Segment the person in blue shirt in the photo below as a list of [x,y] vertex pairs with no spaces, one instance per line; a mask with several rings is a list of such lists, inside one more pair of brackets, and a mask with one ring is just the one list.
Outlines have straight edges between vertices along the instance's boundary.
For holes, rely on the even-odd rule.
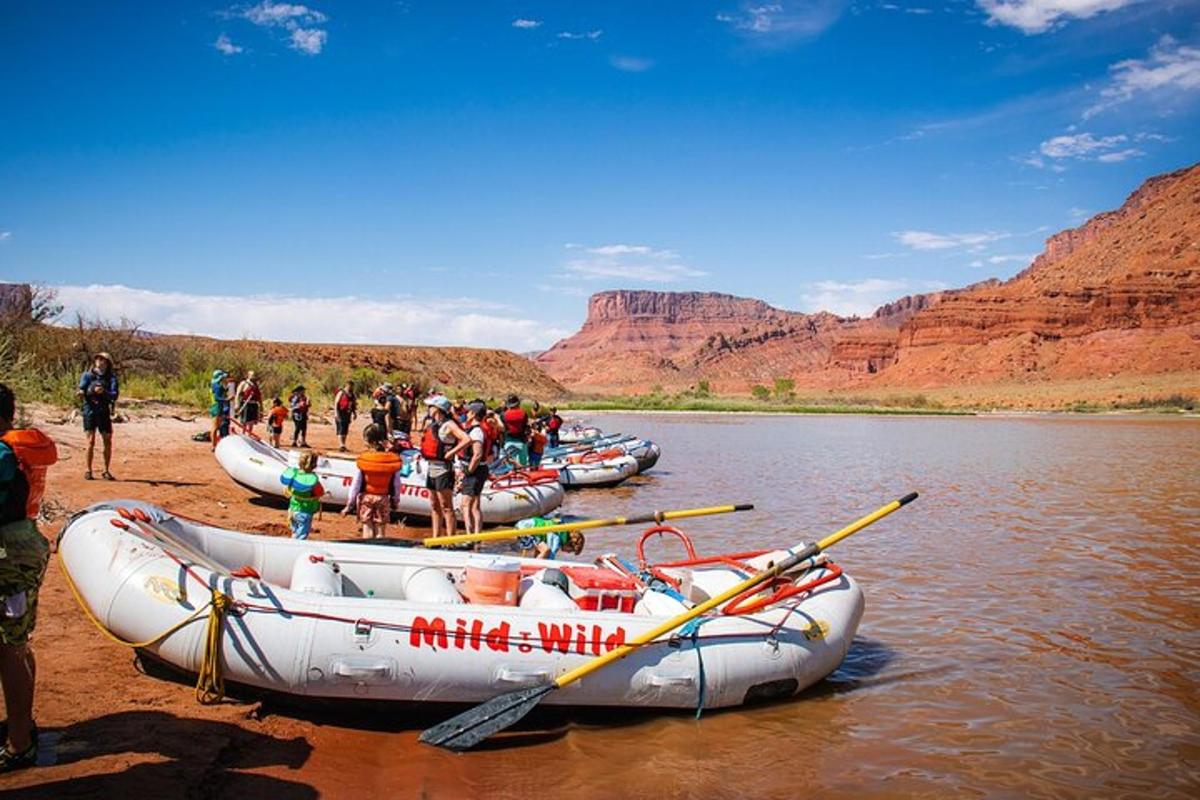
[[213,451],[227,429],[227,420],[230,409],[230,401],[227,395],[226,384],[227,373],[219,368],[213,371],[210,387],[210,396],[211,402],[209,410],[212,421],[210,433],[210,440]]
[[111,357],[107,352],[100,352],[93,358],[93,366],[82,374],[76,394],[81,398],[83,427],[87,437],[87,469],[84,476],[88,481],[93,479],[93,459],[96,433],[100,432],[103,443],[103,455],[104,469],[101,476],[107,480],[115,480],[110,470],[112,450],[112,419],[119,393],[118,381]]

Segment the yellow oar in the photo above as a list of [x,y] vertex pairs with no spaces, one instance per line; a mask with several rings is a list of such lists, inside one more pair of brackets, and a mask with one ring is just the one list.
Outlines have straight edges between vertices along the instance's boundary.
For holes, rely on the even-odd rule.
[[914,492],[894,501],[819,541],[808,545],[777,563],[689,610],[657,626],[626,643],[563,674],[548,684],[518,690],[498,696],[422,733],[420,741],[458,751],[468,749],[492,735],[507,728],[526,715],[546,694],[570,684],[626,656],[639,646],[649,643],[752,588],[770,580],[845,538],[875,522],[916,499],[918,495]]
[[661,523],[665,521],[750,510],[754,508],[753,504],[738,504],[669,511],[654,512],[627,517],[619,516],[605,519],[583,520],[525,529],[511,528],[501,529],[475,534],[466,534],[423,539],[422,544],[426,547],[450,546],[464,543],[510,539],[522,536],[556,532],[585,530],[604,527],[648,523]]

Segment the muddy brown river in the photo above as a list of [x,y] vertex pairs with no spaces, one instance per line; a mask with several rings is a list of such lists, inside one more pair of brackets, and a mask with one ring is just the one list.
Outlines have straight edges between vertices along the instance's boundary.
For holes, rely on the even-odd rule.
[[[445,713],[384,712],[384,716],[316,715],[317,742],[304,770],[337,777],[346,797],[699,798],[894,797],[1198,797],[1200,789],[1200,419],[1039,417],[919,418],[828,416],[647,415],[594,415],[605,430],[636,432],[660,442],[665,454],[656,469],[621,488],[571,493],[565,510],[595,516],[732,502],[754,502],[756,511],[683,523],[702,554],[788,545],[824,535],[912,489],[922,493],[917,502],[846,540],[829,553],[862,584],[868,606],[857,638],[840,670],[796,698],[764,706],[707,713],[541,710],[515,740],[460,756],[417,744],[416,733]],[[615,528],[589,534],[587,557],[606,551],[631,552],[639,530]],[[647,552],[662,561],[681,552],[666,538]]]

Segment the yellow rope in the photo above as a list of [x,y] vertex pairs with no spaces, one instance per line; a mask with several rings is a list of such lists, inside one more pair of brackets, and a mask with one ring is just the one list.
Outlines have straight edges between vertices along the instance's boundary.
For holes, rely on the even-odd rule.
[[103,635],[115,643],[137,649],[146,648],[158,643],[198,619],[208,611],[208,627],[206,632],[205,647],[196,685],[196,697],[201,704],[211,704],[219,701],[224,695],[224,683],[220,655],[221,636],[227,611],[232,604],[232,599],[214,588],[210,601],[183,620],[150,639],[140,642],[128,641],[116,635],[104,625],[89,607],[72,578],[60,551],[57,552],[58,560],[69,589],[85,615]]
[[208,627],[206,633],[204,654],[198,674],[196,688],[196,698],[201,704],[206,705],[217,703],[224,697],[224,681],[221,660],[221,640],[226,614],[232,602],[228,596],[214,589],[209,607]]

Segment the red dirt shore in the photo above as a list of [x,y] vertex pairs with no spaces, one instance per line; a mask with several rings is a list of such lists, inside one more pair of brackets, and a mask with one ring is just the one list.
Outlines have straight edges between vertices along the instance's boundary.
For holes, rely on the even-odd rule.
[[[194,700],[192,685],[140,675],[132,651],[105,638],[85,617],[71,595],[56,557],[52,559],[40,600],[38,624],[33,641],[39,663],[35,715],[56,763],[0,777],[0,796],[37,798],[112,797],[201,797],[292,798],[361,796],[386,787],[393,796],[460,796],[468,790],[450,765],[453,757],[425,757],[405,770],[380,771],[376,759],[385,751],[398,760],[418,745],[411,719],[390,727],[372,716],[370,731],[354,725],[330,724],[327,718],[265,714],[257,704],[231,701],[205,708]],[[135,410],[133,420],[116,426],[113,470],[119,482],[84,481],[84,437],[77,420],[56,421],[46,409],[33,409],[33,422],[57,441],[61,460],[48,476],[47,507],[54,519],[41,525],[43,533],[53,541],[70,512],[102,499],[139,498],[231,527],[285,535],[284,510],[258,501],[228,478],[212,457],[208,443],[189,441],[192,434],[207,427],[205,417],[189,422],[175,417],[171,408]],[[315,528],[314,539],[356,536],[353,519],[326,512]],[[334,445],[332,427],[315,424],[312,439],[319,448]]]

